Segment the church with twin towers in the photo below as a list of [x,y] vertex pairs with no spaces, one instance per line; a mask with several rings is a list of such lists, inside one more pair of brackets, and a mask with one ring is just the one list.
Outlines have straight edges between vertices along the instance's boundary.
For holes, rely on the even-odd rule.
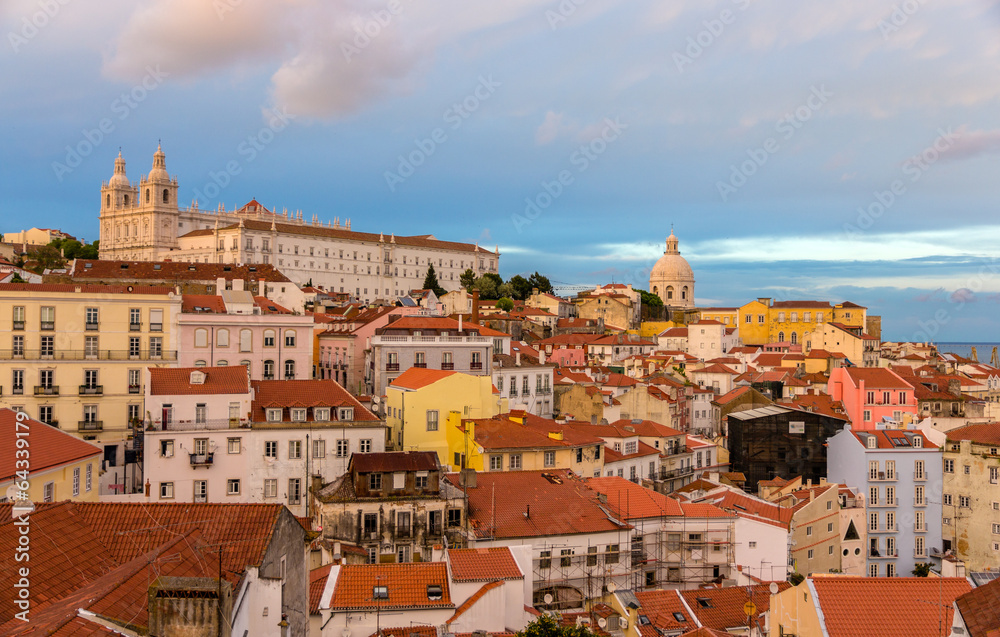
[[[307,282],[332,292],[343,292],[362,302],[396,298],[422,286],[429,266],[433,264],[440,285],[448,291],[460,288],[460,275],[470,268],[477,274],[498,273],[500,252],[476,244],[441,240],[430,234],[398,236],[391,232],[364,232],[352,230],[351,219],[322,222],[316,214],[306,221],[301,211],[269,209],[253,198],[239,208],[201,208],[197,201],[186,207],[179,206],[179,181],[167,172],[165,152],[158,146],[149,172],[134,183],[127,177],[125,160],[119,151],[111,179],[101,185],[100,222],[100,259],[123,261],[167,261],[196,263],[271,264],[301,286]],[[378,225],[378,220],[366,219],[368,225]]]

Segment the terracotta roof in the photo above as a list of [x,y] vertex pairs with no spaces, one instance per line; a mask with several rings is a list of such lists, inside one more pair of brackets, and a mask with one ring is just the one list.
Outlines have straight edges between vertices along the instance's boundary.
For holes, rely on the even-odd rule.
[[221,296],[215,295],[206,295],[184,294],[182,297],[182,313],[190,313],[203,312],[225,314],[227,310],[224,301]]
[[904,380],[897,374],[888,369],[882,368],[852,367],[848,368],[841,368],[854,382],[855,387],[859,385],[860,381],[864,381],[866,386],[866,390],[889,389],[912,389],[912,385]]
[[657,518],[662,516],[675,517],[683,517],[684,513],[678,501],[617,476],[590,478],[586,480],[587,485],[597,493],[606,496],[606,506],[620,518],[628,520],[647,518]]
[[56,293],[114,294],[155,295],[174,295],[176,291],[174,287],[153,286],[102,285],[90,284],[11,283],[0,283],[0,292]]
[[[486,419],[473,419],[475,442],[485,449],[494,450],[502,449],[559,448],[601,444],[602,438],[580,432],[566,425],[559,424],[552,420],[526,414],[523,425],[502,416]],[[550,433],[562,435],[550,436]]]
[[[265,422],[267,407],[354,407],[353,421],[379,421],[379,419],[366,408],[353,396],[333,380],[326,380],[268,380],[251,382],[254,392],[251,415],[255,422]],[[307,418],[313,418],[311,412]]]
[[319,614],[319,609],[321,597],[326,585],[329,574],[334,564],[329,564],[324,566],[311,570],[309,574],[309,604],[310,614]]
[[711,373],[716,374],[722,374],[737,375],[740,373],[728,367],[728,366],[716,363],[701,369],[693,370],[689,371],[689,374],[707,374]]
[[927,578],[911,577],[877,578],[842,576],[812,576],[809,581],[825,620],[825,635],[832,637],[868,637],[873,634],[871,625],[858,618],[878,618],[879,637],[940,637],[940,626],[950,627],[952,623],[954,599],[973,588],[965,578]]
[[[397,330],[405,331],[420,330],[444,330],[458,334],[459,320],[443,317],[413,316],[403,316],[376,331],[380,334],[387,333]],[[510,335],[472,322],[463,321],[462,328],[462,333],[477,334],[485,336],[510,338]]]
[[744,493],[726,489],[726,491],[708,497],[703,500],[727,511],[731,511],[741,517],[758,520],[773,525],[788,529],[792,519],[793,510],[788,507],[782,507]]
[[76,259],[69,275],[76,279],[176,281],[181,282],[190,281],[209,282],[214,283],[219,277],[229,281],[240,279],[246,281],[257,281],[262,280],[272,283],[291,283],[291,280],[270,264],[243,265],[206,263],[123,261],[108,260],[90,260]]
[[410,471],[436,471],[438,467],[437,453],[433,451],[397,451],[395,452],[354,453],[351,456],[351,466],[354,471],[360,473]]
[[0,453],[0,484],[15,479],[17,469],[15,453],[15,441],[19,438],[18,433],[30,443],[30,471],[33,473],[92,458],[97,461],[96,468],[100,468],[103,457],[102,448],[80,439],[59,429],[30,418],[25,418],[18,427],[17,412],[7,408],[0,408],[0,440],[5,440]]
[[692,616],[692,612],[685,604],[677,590],[651,590],[635,592],[635,596],[640,604],[642,613],[649,619],[652,626],[659,630],[672,632],[682,630],[686,631],[698,627],[697,620]]
[[[585,484],[568,470],[558,469],[549,471],[519,471],[478,473],[476,488],[467,488],[470,526],[478,538],[511,538],[540,537],[617,531],[630,528],[611,519],[600,507]],[[458,474],[448,474],[447,479],[458,486]],[[502,498],[494,498],[496,492],[503,494]]]
[[640,440],[637,445],[637,452],[630,454],[623,454],[610,447],[605,447],[605,464],[617,462],[650,456],[659,456],[661,452],[657,449],[644,443]]
[[451,567],[453,581],[483,581],[513,579],[523,579],[524,575],[521,570],[508,547],[492,547],[490,548],[458,549],[450,549],[447,554]]
[[922,438],[922,449],[937,449],[938,445],[929,440],[921,431],[911,430],[881,429],[858,431],[852,430],[851,432],[860,443],[866,447],[866,436],[875,436],[877,448],[882,449],[891,449],[904,450],[921,449],[921,447],[915,447],[909,442],[909,438],[906,434]]
[[955,602],[970,637],[996,637],[998,628],[1000,628],[1000,580],[995,579],[955,598]]
[[405,389],[409,389],[414,390],[422,388],[454,375],[459,372],[424,368],[411,367],[394,379],[389,386]]
[[[442,562],[423,562],[421,563],[353,564],[341,565],[330,603],[330,608],[336,610],[362,609],[432,608],[436,607],[453,608],[446,564]],[[374,600],[373,588],[377,586],[384,586],[389,590],[387,599]],[[432,586],[440,587],[440,594],[429,594]]]
[[970,440],[976,443],[995,445],[1000,445],[1000,423],[994,422],[992,423],[972,424],[953,429],[947,432],[947,436],[948,440],[956,441],[961,440]]
[[[748,586],[685,590],[680,593],[703,626],[722,631],[746,626],[747,617],[743,607],[749,598],[753,601],[757,609],[757,616],[752,619],[761,623],[768,613],[770,598],[769,584],[756,584]],[[788,589],[791,585],[785,581],[777,583],[780,592]]]
[[[247,394],[249,390],[249,377],[247,367],[242,365],[219,367],[163,368],[149,367],[150,377],[150,395],[224,395]],[[197,384],[191,382],[192,374],[196,372],[204,374],[204,382]]]

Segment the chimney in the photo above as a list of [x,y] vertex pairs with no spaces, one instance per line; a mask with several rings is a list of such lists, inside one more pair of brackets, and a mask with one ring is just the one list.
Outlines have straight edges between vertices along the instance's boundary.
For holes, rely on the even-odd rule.
[[458,328],[458,332],[461,334],[463,330],[463,315],[459,314]]
[[479,290],[473,290],[472,295],[472,320],[475,324],[479,322]]
[[226,279],[223,277],[218,277],[216,280],[216,291],[217,295],[221,295],[221,292],[226,289]]
[[475,470],[467,468],[461,470],[459,477],[460,479],[460,486],[470,488],[477,488],[477,474]]
[[539,354],[538,358],[539,360],[539,364],[544,364],[545,362],[545,354],[544,349],[540,348],[539,349]]
[[521,355],[519,350],[515,355],[515,365],[519,367],[521,364]]
[[243,279],[234,279],[233,284],[233,291],[244,291],[244,283]]

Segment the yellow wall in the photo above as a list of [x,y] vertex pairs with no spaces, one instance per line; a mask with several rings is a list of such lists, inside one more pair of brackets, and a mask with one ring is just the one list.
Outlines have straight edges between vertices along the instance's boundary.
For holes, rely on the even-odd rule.
[[738,309],[730,311],[699,310],[699,320],[712,320],[717,321],[728,327],[738,327]]
[[[0,334],[4,334],[5,341],[0,351],[0,377],[4,386],[0,406],[23,408],[32,418],[40,418],[40,406],[53,406],[53,418],[62,430],[99,442],[117,442],[125,440],[128,434],[128,405],[137,405],[139,416],[143,415],[143,381],[145,368],[177,366],[176,317],[180,310],[181,297],[172,293],[159,295],[122,293],[60,292],[29,289],[25,291],[0,291]],[[41,370],[54,370],[53,385],[58,387],[58,395],[48,394],[35,395],[35,386],[39,385]],[[85,370],[96,370],[103,394],[81,394],[79,387],[85,384]],[[102,425],[101,430],[81,430],[85,405],[97,405],[97,419]],[[12,370],[24,370],[24,394],[13,394],[11,384]],[[42,307],[54,307],[54,330],[40,329]],[[54,357],[42,359],[39,351],[43,336],[54,336]],[[86,326],[86,310],[89,306],[99,308],[97,330],[88,330]],[[163,354],[158,360],[148,356],[150,337],[161,338]],[[150,312],[153,308],[162,310],[162,331],[155,332],[150,330]],[[14,335],[24,336],[24,357],[14,357],[10,348]],[[12,307],[25,307],[24,329],[14,329]],[[130,331],[129,312],[132,307],[140,310],[141,330]],[[98,356],[84,356],[86,338],[97,336]],[[140,337],[140,356],[131,359],[129,353],[129,337]],[[138,369],[140,386],[135,393],[129,393],[129,372]]]
[[[45,501],[44,487],[46,483],[53,482],[54,490],[52,501],[70,500],[88,502],[97,502],[99,498],[99,478],[102,456],[99,449],[94,455],[69,464],[38,472],[31,471],[28,478],[29,483],[28,496],[32,502],[39,503]],[[80,469],[79,495],[73,496],[73,469]],[[91,490],[86,490],[86,468],[89,463],[91,467]],[[15,481],[0,482],[0,493],[6,494],[7,490]]]
[[862,365],[864,360],[864,340],[831,325],[825,324],[814,331],[811,336],[811,349],[826,349],[827,351],[843,353],[854,365]]
[[642,322],[638,331],[639,336],[646,338],[654,338],[663,331],[674,327],[683,326],[675,321],[645,321]]
[[[456,412],[460,418],[489,418],[499,413],[503,405],[499,397],[493,394],[491,377],[457,373],[416,390],[403,390],[391,385],[387,388],[387,399],[388,411],[386,421],[391,437],[390,441],[397,450],[437,451],[441,464],[451,464],[450,449],[446,425],[450,412]],[[438,416],[438,431],[427,431],[428,411],[435,411]]]
[[[798,344],[804,344],[815,330],[826,322],[841,322],[847,325],[865,327],[866,310],[862,308],[843,308],[839,306],[823,308],[803,307],[772,307],[770,299],[752,301],[739,308],[738,324],[740,339],[747,345],[772,343],[779,341],[779,336],[784,333],[784,341],[791,341],[791,334],[796,333]],[[818,312],[822,312],[822,321],[817,321]]]
[[805,581],[798,585],[771,596],[768,614],[768,622],[771,635],[790,634],[802,636],[822,635],[823,633],[815,608],[813,597]]
[[603,319],[605,326],[609,325],[625,329],[629,328],[632,324],[632,309],[620,299],[611,298],[607,295],[597,295],[584,299],[578,306],[578,316],[583,319]]

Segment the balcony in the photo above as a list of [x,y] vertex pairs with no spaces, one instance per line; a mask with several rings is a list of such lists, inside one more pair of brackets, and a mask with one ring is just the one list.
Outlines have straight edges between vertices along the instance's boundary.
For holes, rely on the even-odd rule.
[[23,320],[19,321],[15,320],[14,322],[13,320],[13,325],[12,329],[15,330],[24,330],[25,323]]
[[87,420],[83,421],[78,421],[78,431],[103,431],[103,421],[97,420]]
[[99,323],[93,322],[89,322],[85,323],[85,330],[88,331],[98,331],[99,329]]
[[45,331],[54,331],[55,327],[54,326],[54,321],[40,321],[40,330]]
[[24,393],[24,388],[25,387],[16,385],[12,387],[12,395],[23,395]]
[[141,394],[141,386],[137,384],[130,384],[128,387],[128,393],[133,395],[137,394]]
[[0,360],[45,360],[68,361],[99,360],[115,361],[136,360],[165,360],[172,361],[177,360],[177,352],[173,350],[54,350],[44,348],[42,349],[14,349],[0,350]]
[[385,371],[390,372],[395,372],[399,371],[400,367],[399,363],[385,363]]
[[693,474],[695,470],[694,466],[690,466],[679,469],[672,470],[660,469],[660,480],[665,480],[674,479]]
[[139,323],[130,323],[129,326],[129,331],[134,332],[136,332],[141,331],[142,327],[142,322],[137,322]]
[[163,324],[161,323],[150,323],[149,330],[149,331],[154,332],[162,332],[163,330]]
[[40,419],[40,421],[51,426],[55,428],[59,428],[59,421],[55,420],[51,420],[47,421]]
[[218,419],[190,420],[169,420],[164,427],[160,419],[150,422],[143,423],[147,431],[194,431],[217,430],[244,428],[250,427],[250,422],[246,419],[228,418],[216,418]]
[[470,362],[470,370],[482,370],[483,368],[483,364],[482,362],[472,361],[474,362]]
[[445,371],[449,371],[454,370],[455,367],[453,362],[445,362],[441,364],[441,369]]
[[190,458],[190,464],[192,467],[203,466],[212,466],[214,459],[214,451],[202,454],[192,453],[189,454]]
[[103,385],[79,385],[79,395],[103,395]]
[[925,523],[916,523],[915,521],[914,526],[914,532],[927,532],[927,527]]
[[52,395],[56,396],[59,395],[59,386],[48,386],[40,385],[34,387],[34,393],[36,396],[45,395]]
[[419,368],[427,368],[427,363],[425,362],[415,362],[412,367]]
[[915,496],[914,499],[914,506],[926,506],[927,502],[925,498]]

